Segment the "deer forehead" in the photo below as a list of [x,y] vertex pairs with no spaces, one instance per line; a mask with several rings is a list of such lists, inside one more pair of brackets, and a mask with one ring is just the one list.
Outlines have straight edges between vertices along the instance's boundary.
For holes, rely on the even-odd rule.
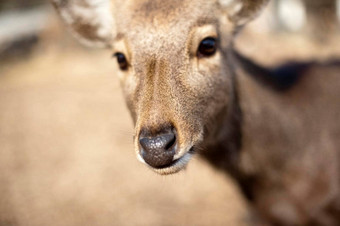
[[199,18],[193,22],[184,21],[180,24],[171,23],[169,26],[158,26],[153,23],[133,26],[128,29],[122,28],[113,42],[113,52],[121,52],[127,55],[128,59],[131,63],[145,59],[157,57],[155,58],[170,61],[174,61],[180,59],[183,61],[191,56],[195,55],[200,42],[207,37],[218,37],[217,22],[212,18]]
[[164,29],[155,27],[147,27],[147,26],[136,28],[132,32],[127,31],[123,33],[118,33],[117,37],[114,42],[114,46],[117,50],[122,52],[131,51],[133,55],[140,55],[145,57],[157,55],[159,57],[171,54],[175,54],[179,57],[180,55],[189,53],[192,49],[192,51],[196,50],[201,40],[207,37],[218,37],[218,32],[214,23],[208,23],[197,26],[182,26],[180,30],[174,27],[169,27],[168,29]]
[[135,21],[144,22],[157,20],[162,23],[166,23],[169,21],[178,21],[183,18],[186,20],[197,17],[197,16],[210,15],[214,13],[214,9],[218,9],[216,1],[198,0],[194,1],[190,0],[127,0],[123,5],[120,1],[120,4],[115,6],[118,10],[117,13],[122,12],[125,16],[129,14],[134,22]]
[[117,33],[122,33],[135,41],[142,40],[140,41],[153,40],[155,39],[162,40],[164,36],[168,40],[172,39],[174,43],[178,44],[189,35],[191,30],[195,27],[202,26],[202,23],[215,22],[217,21],[216,17],[217,15],[215,11],[218,10],[213,1],[163,0],[142,0],[138,1],[127,1],[123,4],[113,7],[116,9],[114,13],[117,23]]

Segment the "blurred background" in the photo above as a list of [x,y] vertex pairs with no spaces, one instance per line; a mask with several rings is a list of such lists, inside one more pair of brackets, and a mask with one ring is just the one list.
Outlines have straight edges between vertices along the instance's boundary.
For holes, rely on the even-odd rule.
[[[123,100],[110,51],[87,48],[79,44],[67,31],[48,2],[43,0],[1,0],[0,5],[0,226],[72,225],[148,225],[152,226],[181,225],[245,225],[252,221],[243,199],[231,178],[216,171],[198,157],[193,159],[186,170],[178,174],[164,177],[155,174],[136,160],[132,143],[133,129],[132,122]],[[271,3],[261,17],[247,26],[239,35],[236,45],[239,50],[264,65],[271,66],[291,60],[326,60],[340,57],[339,27],[340,3],[335,0],[276,0]]]

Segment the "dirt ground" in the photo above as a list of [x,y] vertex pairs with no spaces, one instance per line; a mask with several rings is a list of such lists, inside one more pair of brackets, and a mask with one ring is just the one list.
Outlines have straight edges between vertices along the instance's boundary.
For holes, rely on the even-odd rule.
[[[152,226],[185,225],[226,225],[241,226],[249,222],[248,212],[244,201],[231,179],[214,170],[198,157],[192,160],[186,170],[176,175],[163,177],[152,172],[136,160],[132,145],[133,127],[120,90],[118,79],[115,75],[116,66],[108,51],[85,49],[64,33],[57,22],[58,33],[52,29],[43,34],[43,42],[31,56],[18,61],[1,65],[0,74],[0,225],[11,226],[68,225],[72,226],[87,225],[95,226],[118,225],[147,225]],[[261,32],[255,28],[241,37],[239,45],[242,50],[262,62],[272,64],[291,58],[308,59],[316,55],[324,57],[332,56],[333,52],[324,48],[320,49],[300,38],[285,41],[287,48],[284,54],[277,49],[278,38],[275,42],[267,42],[269,37],[261,37]],[[272,53],[270,60],[267,53]]]

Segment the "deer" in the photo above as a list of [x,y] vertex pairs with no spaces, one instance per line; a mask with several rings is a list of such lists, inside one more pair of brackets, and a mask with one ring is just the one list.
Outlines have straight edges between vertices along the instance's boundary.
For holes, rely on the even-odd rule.
[[339,225],[340,219],[339,161],[340,157],[340,95],[339,62],[298,62],[275,68],[264,67],[237,51],[234,44],[238,32],[265,8],[269,0],[129,0],[125,1],[93,0],[51,0],[64,22],[80,41],[89,45],[107,48],[113,53],[115,70],[120,81],[124,98],[134,124],[134,145],[137,158],[149,168],[161,175],[174,174],[186,168],[194,155],[199,155],[220,171],[232,176],[257,216],[250,225]]

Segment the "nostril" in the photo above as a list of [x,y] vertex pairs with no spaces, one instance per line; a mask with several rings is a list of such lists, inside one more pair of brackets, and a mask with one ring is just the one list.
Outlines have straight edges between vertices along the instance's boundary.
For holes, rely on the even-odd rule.
[[166,150],[170,149],[175,143],[176,142],[176,138],[175,134],[172,135],[174,136],[170,138],[167,142],[168,142],[166,146],[165,147]]

